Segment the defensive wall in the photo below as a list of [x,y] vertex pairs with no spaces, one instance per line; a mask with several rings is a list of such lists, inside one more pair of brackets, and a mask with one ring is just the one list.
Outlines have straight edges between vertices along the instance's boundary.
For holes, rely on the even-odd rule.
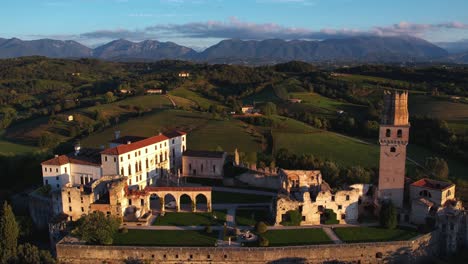
[[363,243],[318,245],[281,247],[268,247],[264,248],[254,247],[231,248],[227,247],[151,247],[129,246],[99,246],[68,243],[63,240],[56,245],[58,260],[62,263],[80,264],[89,263],[124,263],[129,260],[140,260],[150,263],[215,263],[219,264],[230,263],[424,263],[432,256],[439,255],[439,246],[436,232],[419,236],[412,240],[406,241]]

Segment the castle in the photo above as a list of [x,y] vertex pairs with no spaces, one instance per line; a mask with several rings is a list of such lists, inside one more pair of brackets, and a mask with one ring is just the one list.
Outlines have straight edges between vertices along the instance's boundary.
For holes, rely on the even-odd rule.
[[[210,212],[212,207],[211,202],[211,187],[197,187],[177,186],[181,177],[198,177],[216,179],[223,179],[223,166],[226,161],[226,152],[187,150],[187,133],[178,131],[159,134],[148,138],[128,136],[121,137],[117,132],[108,149],[81,149],[78,145],[73,153],[55,157],[42,163],[43,183],[50,186],[52,190],[52,196],[49,202],[52,214],[65,216],[69,220],[75,220],[88,213],[98,211],[121,217],[125,221],[133,222],[146,221],[154,208],[163,213],[168,210],[177,211],[197,211]],[[276,225],[288,220],[288,211],[297,210],[301,215],[301,225],[314,225],[323,223],[325,214],[332,212],[336,217],[337,224],[357,224],[359,219],[369,207],[374,207],[378,210],[382,203],[390,201],[397,207],[399,224],[424,225],[433,222],[443,240],[444,252],[448,253],[453,252],[468,244],[468,214],[455,196],[455,184],[425,178],[412,183],[405,177],[406,155],[410,129],[408,109],[408,93],[404,91],[385,91],[379,136],[380,154],[378,187],[367,184],[354,184],[343,190],[334,191],[326,182],[320,171],[285,170],[281,168],[278,173],[279,183],[278,196],[273,206]],[[188,196],[192,204],[184,207],[181,202],[181,196]],[[239,165],[238,153],[235,158],[235,166]]]

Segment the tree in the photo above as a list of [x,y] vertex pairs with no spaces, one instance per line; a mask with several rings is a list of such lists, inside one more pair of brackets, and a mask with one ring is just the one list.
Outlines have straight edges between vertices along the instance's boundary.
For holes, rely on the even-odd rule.
[[106,103],[110,103],[116,100],[115,99],[115,98],[113,93],[109,91],[105,93],[104,98],[106,102]]
[[255,229],[257,232],[257,233],[261,234],[266,232],[267,230],[267,225],[263,222],[261,221],[256,223]]
[[262,112],[267,116],[274,115],[277,113],[277,109],[275,104],[271,102],[267,102],[262,108]]
[[15,218],[14,214],[10,205],[6,202],[4,202],[2,213],[0,220],[0,262],[4,263],[16,256],[17,245],[17,241],[19,236],[19,228]]
[[398,221],[397,218],[397,212],[395,207],[391,201],[392,200],[387,200],[389,201],[384,201],[382,202],[382,206],[380,212],[379,218],[381,226],[386,228],[389,229],[395,229],[397,226]]
[[18,250],[17,255],[15,261],[15,263],[22,264],[35,264],[39,263],[44,264],[52,264],[56,263],[55,259],[51,256],[50,252],[49,252],[45,250],[40,250],[35,246],[28,243],[26,243],[18,246]]
[[329,183],[336,183],[339,177],[340,170],[339,168],[334,162],[330,161],[325,161],[321,169],[321,172],[323,176],[323,180],[324,179]]
[[95,212],[88,215],[84,216],[77,221],[77,226],[73,233],[83,240],[91,244],[103,244],[108,245],[113,243],[113,236],[118,230],[120,223],[120,219],[116,217],[112,216],[106,216],[101,212]]
[[425,166],[428,171],[436,178],[445,179],[447,179],[449,174],[449,170],[447,162],[442,158],[434,157],[428,157],[425,162]]

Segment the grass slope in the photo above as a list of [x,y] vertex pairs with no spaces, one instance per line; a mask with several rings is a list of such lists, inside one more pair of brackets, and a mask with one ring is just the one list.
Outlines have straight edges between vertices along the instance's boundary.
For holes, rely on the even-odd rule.
[[153,225],[158,226],[189,226],[212,225],[216,225],[224,223],[226,219],[226,210],[222,211],[215,211],[212,213],[191,213],[179,212],[181,213],[169,212],[165,213],[165,215],[157,217]]

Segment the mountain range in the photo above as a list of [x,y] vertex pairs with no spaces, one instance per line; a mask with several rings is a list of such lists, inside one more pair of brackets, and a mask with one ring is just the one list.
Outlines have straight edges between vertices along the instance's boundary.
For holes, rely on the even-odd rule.
[[166,59],[175,59],[221,63],[249,61],[276,62],[298,60],[311,62],[330,61],[394,62],[425,61],[447,61],[461,63],[468,63],[468,52],[449,55],[448,51],[425,40],[418,38],[405,36],[399,37],[360,36],[319,41],[269,39],[260,41],[232,39],[224,40],[200,52],[172,42],[161,42],[154,40],[147,40],[140,42],[133,42],[123,39],[115,40],[93,49],[71,40],[66,41],[47,39],[24,41],[16,38],[8,39],[0,39],[0,58],[10,58],[36,55],[57,58],[78,58],[82,57],[121,61],[130,60],[141,60],[150,61]]

